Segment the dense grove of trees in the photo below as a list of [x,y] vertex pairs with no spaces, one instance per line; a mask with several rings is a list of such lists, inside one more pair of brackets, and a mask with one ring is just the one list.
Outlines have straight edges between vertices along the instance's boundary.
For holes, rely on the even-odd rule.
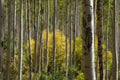
[[120,51],[120,30],[119,23],[120,0],[0,0],[0,80],[120,80],[120,65],[119,61]]

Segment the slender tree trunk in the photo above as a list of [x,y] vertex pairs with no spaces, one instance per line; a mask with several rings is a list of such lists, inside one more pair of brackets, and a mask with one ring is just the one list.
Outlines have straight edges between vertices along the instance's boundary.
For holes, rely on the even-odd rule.
[[20,29],[19,34],[19,63],[18,76],[18,80],[22,80],[22,60],[23,46],[23,12],[22,14],[23,6],[23,2],[24,1],[20,0],[20,15],[19,20],[20,18],[19,22],[20,20],[19,24],[21,25],[19,25]]
[[57,22],[57,13],[56,15],[57,11],[57,0],[54,0],[54,20],[53,33],[53,63],[52,61],[53,65],[53,68],[52,73],[54,77],[55,72],[56,68],[55,70],[56,66],[56,34]]
[[47,79],[48,71],[47,73],[48,69],[48,65],[49,59],[48,61],[49,51],[49,10],[50,12],[49,7],[49,0],[47,0],[47,22],[46,33],[47,31],[46,38],[46,80],[47,80]]
[[38,21],[39,31],[40,44],[39,52],[38,50],[39,55],[38,62],[39,62],[38,65],[38,70],[40,74],[41,70],[41,28],[40,30],[41,26],[40,23],[42,19],[39,18],[43,15],[40,13],[41,10],[42,12],[42,8],[41,4],[42,4],[41,0],[39,0],[39,15]]
[[2,70],[3,62],[3,58],[4,50],[3,52],[4,48],[3,44],[4,38],[4,0],[1,0],[0,3],[0,12],[1,10],[0,15],[0,26],[1,24],[0,29],[0,80],[3,80],[3,74]]
[[[46,13],[46,4],[47,6],[46,2],[47,1],[43,2],[43,6],[44,4],[43,9],[44,9],[43,13],[43,17],[42,24],[43,22],[42,31],[43,32],[44,28],[44,26],[47,26],[47,22]],[[42,61],[43,65],[42,63],[43,67],[43,69],[42,69],[44,73],[45,71],[45,59],[46,55],[45,57],[46,54],[44,54],[44,48],[43,47],[44,43],[43,36],[44,38],[43,33],[42,34],[42,48],[41,46],[42,52]]]
[[66,78],[68,78],[68,0],[66,0],[66,27],[65,25],[66,29]]
[[72,61],[73,61],[72,57],[73,59],[72,55],[73,57],[72,52],[72,0],[70,0],[70,16],[69,14],[70,18],[70,44],[69,42],[70,46],[70,50],[69,48],[70,54],[69,56],[71,57],[69,58],[70,62],[69,64],[70,66],[70,75],[69,79],[72,80],[72,70],[71,72],[72,66]]
[[[35,6],[36,8],[35,4],[36,6],[36,0],[34,0],[34,38],[35,42],[34,49],[34,71],[36,74],[37,68],[37,45],[38,37],[37,39],[38,30],[38,26],[36,26],[35,15],[36,13],[35,8],[36,10]],[[38,1],[38,3],[39,3],[39,2]]]
[[105,80],[108,80],[108,32],[109,22],[110,10],[110,1],[108,0],[108,15],[107,16],[108,20],[107,18],[108,22],[107,20],[106,33],[106,61],[105,74]]
[[30,43],[31,45],[30,40],[30,2],[31,1],[27,0],[27,20],[28,32],[28,42],[29,46],[28,50],[29,54],[29,62],[30,60],[29,65],[30,72],[29,75],[29,79],[32,80],[32,58],[31,47]]
[[43,3],[41,0],[41,12],[42,10],[41,15],[41,23],[40,36],[40,66],[41,70],[40,68],[41,72],[40,70],[41,74],[41,80],[43,77],[43,70],[44,72],[43,68],[44,69],[43,65],[44,61],[43,58],[44,60],[43,47],[43,35],[42,31],[43,33],[44,20],[44,15],[43,17],[44,14],[42,5]]
[[114,20],[112,28],[112,39],[113,43],[112,41],[112,48],[113,46],[112,51],[113,54],[112,59],[112,80],[118,80],[118,44],[117,46],[118,42],[118,37],[117,39],[118,35],[118,19],[119,15],[118,17],[118,11],[119,11],[118,7],[119,3],[118,5],[118,0],[113,0],[114,9],[113,14],[113,20]]
[[[95,35],[97,31],[95,30],[97,30],[96,27],[96,14],[97,4],[97,0],[94,0],[94,27],[95,25],[94,29],[94,33]],[[98,80],[98,65],[99,59],[98,61],[98,56],[96,56],[96,66],[95,64],[96,72],[96,80]],[[97,54],[96,52],[95,54]]]
[[[119,40],[118,45],[119,43],[118,50],[118,70],[120,70],[120,27],[118,27],[118,30],[119,34],[118,35],[119,37],[118,42]],[[120,4],[120,1],[117,2]],[[119,8],[120,10],[120,6],[118,6]],[[119,12],[118,14],[120,14]],[[119,18],[118,20],[120,20]],[[119,73],[119,72],[118,71],[118,73]]]
[[70,0],[70,68],[72,65],[72,1]]
[[9,80],[10,76],[10,68],[9,70],[10,66],[10,52],[11,54],[10,49],[10,43],[11,37],[11,33],[12,21],[11,23],[12,19],[12,15],[11,17],[12,13],[12,1],[10,0],[8,2],[8,40],[7,47],[8,45],[7,55],[7,59],[6,72],[6,80]]
[[74,58],[73,62],[75,66],[76,62],[76,29],[78,26],[78,0],[75,0],[75,25],[73,29],[73,35],[74,33],[73,38],[73,55],[74,57],[73,60]]
[[[37,41],[39,40],[39,36],[38,35],[40,27],[40,6],[41,0],[38,0],[38,5],[37,18]],[[39,58],[38,56],[37,62],[38,61],[37,65],[38,65],[39,68]],[[39,50],[38,50],[37,54],[38,53],[39,56]],[[38,71],[39,73],[39,69],[38,67]],[[40,49],[38,48],[37,46],[37,49]],[[37,44],[38,44],[39,43],[37,43]]]
[[[27,0],[25,0],[25,4],[23,9],[24,11],[24,15],[23,20],[24,24],[23,29],[23,35],[24,33],[23,38],[23,44],[24,46],[27,42],[28,38],[28,34],[27,27],[28,27],[27,22]],[[27,56],[27,49],[24,49],[24,55]]]
[[103,71],[103,51],[102,47],[103,41],[103,35],[102,31],[103,27],[102,29],[103,24],[103,20],[102,22],[103,16],[103,5],[102,0],[97,0],[97,29],[98,43],[98,52],[99,66],[99,74],[100,72],[99,79],[102,80],[103,80],[103,74],[104,76]]
[[15,33],[16,21],[16,0],[14,0],[13,9],[13,60],[15,64]]
[[83,43],[82,41],[83,45],[82,44],[83,51],[83,55],[84,59],[83,62],[84,70],[83,71],[85,76],[85,80],[96,80],[95,76],[94,63],[94,22],[93,7],[93,2],[90,0],[84,0],[83,3],[83,16],[82,21],[83,19],[82,35],[82,39]]

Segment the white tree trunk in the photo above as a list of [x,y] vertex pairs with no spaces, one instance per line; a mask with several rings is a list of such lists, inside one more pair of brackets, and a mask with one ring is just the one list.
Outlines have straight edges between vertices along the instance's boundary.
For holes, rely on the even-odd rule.
[[83,64],[84,70],[83,71],[85,76],[85,80],[96,80],[95,76],[94,63],[94,21],[93,6],[93,0],[84,0],[83,3],[83,23],[82,32],[83,30],[82,34],[83,52],[82,51],[83,55],[83,59],[84,57]]
[[23,17],[23,11],[22,13],[23,8],[23,2],[24,1],[20,0],[20,10],[19,23],[20,30],[19,33],[19,63],[18,76],[18,80],[22,80],[22,60],[23,46],[23,19],[22,21]]
[[114,22],[113,20],[112,33],[112,42],[113,40],[112,45],[112,55],[113,53],[112,58],[112,80],[118,80],[118,20],[119,16],[118,11],[119,11],[118,7],[119,3],[118,5],[118,0],[113,0],[114,9],[113,14],[113,18]]

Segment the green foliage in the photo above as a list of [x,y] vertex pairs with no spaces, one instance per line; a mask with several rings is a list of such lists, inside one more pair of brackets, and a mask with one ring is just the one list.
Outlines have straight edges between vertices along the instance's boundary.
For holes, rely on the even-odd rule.
[[84,74],[81,72],[80,71],[76,79],[77,80],[84,80]]
[[54,76],[50,74],[51,75],[49,75],[47,80],[65,80],[65,77],[62,71],[56,70],[56,72]]

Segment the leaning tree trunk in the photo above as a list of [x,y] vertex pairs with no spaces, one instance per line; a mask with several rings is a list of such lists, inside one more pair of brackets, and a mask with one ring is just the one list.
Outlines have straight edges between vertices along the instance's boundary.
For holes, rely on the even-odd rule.
[[4,0],[1,0],[0,3],[0,12],[1,10],[0,15],[0,26],[1,24],[0,29],[0,80],[3,80],[2,76],[3,77],[2,67],[3,65],[3,55],[4,51],[2,50],[4,50],[3,46],[4,36]]
[[112,55],[113,53],[112,58],[112,80],[118,80],[118,44],[117,46],[118,42],[118,16],[119,18],[118,11],[119,11],[118,6],[118,0],[113,0],[113,4],[114,8],[113,11],[114,9],[113,14],[113,18],[114,22],[113,20],[112,33]]
[[83,16],[82,21],[83,19],[82,34],[82,39],[83,43],[82,41],[83,45],[82,44],[83,52],[83,59],[84,57],[83,62],[83,67],[84,67],[83,71],[85,76],[85,80],[96,80],[95,76],[94,63],[94,22],[93,7],[93,2],[90,0],[84,0],[83,3],[83,8],[82,6],[83,10]]
[[103,30],[102,32],[103,27],[102,29],[103,24],[102,26],[103,22],[102,20],[103,18],[103,12],[102,8],[103,10],[103,5],[102,0],[97,0],[97,30],[98,44],[98,52],[99,66],[99,75],[100,73],[99,78],[101,80],[103,80],[103,50],[102,46],[103,42],[103,32],[102,34]]

